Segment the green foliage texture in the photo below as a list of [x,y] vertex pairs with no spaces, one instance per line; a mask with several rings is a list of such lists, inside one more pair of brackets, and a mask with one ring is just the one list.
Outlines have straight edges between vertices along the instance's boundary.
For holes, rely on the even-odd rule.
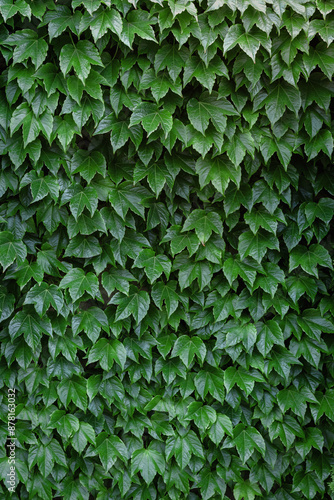
[[[333,237],[334,193],[332,104],[334,63],[334,0],[305,0],[0,0],[0,200],[0,314],[1,366],[0,497],[18,500],[120,500],[318,499],[331,497],[330,477],[333,464],[334,422],[334,364]],[[7,387],[16,389],[16,491],[10,494],[6,486]]]

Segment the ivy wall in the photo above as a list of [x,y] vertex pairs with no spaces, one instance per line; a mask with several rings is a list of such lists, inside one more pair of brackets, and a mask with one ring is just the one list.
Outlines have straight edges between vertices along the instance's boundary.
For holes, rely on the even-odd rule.
[[[333,238],[334,194],[332,97],[334,90],[334,0],[62,0],[0,0],[0,265],[0,378],[1,396],[0,496],[17,500],[202,500],[288,500],[333,498],[329,486],[334,440],[334,361]],[[14,439],[15,466],[9,459]]]

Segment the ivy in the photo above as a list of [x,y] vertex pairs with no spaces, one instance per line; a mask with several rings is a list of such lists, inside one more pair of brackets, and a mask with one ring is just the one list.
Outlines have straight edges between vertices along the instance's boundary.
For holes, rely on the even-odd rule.
[[[257,500],[334,498],[334,473],[333,256],[334,192],[333,185],[334,3],[326,0],[128,0],[0,0],[0,307],[1,371],[0,496],[6,499],[133,500]],[[14,478],[9,457],[12,436],[16,436]]]

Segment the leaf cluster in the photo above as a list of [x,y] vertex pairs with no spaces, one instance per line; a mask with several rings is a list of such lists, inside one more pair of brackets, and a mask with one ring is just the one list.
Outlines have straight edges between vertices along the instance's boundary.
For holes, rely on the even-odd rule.
[[[334,462],[334,346],[333,255],[334,196],[333,147],[334,2],[325,0],[0,0],[0,341],[1,430],[0,435],[0,497],[6,499],[127,500],[288,500],[334,498],[330,478]],[[7,388],[16,388],[16,489],[12,495],[7,486]]]

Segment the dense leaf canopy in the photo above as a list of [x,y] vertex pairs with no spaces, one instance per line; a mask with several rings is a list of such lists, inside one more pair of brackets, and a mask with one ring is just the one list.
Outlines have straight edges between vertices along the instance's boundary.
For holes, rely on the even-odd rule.
[[[333,247],[334,199],[333,142],[334,0],[0,0],[0,339],[1,437],[0,497],[16,500],[169,500],[255,500],[330,499],[330,474],[334,459],[334,350]],[[16,487],[8,490],[8,388],[15,388]]]

